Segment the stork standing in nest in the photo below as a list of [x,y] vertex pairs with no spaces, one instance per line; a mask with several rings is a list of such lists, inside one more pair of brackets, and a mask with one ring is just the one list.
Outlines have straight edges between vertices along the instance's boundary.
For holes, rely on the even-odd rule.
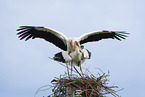
[[74,38],[69,38],[65,36],[65,35],[61,33],[56,31],[49,28],[34,26],[20,26],[20,28],[16,30],[20,32],[17,33],[17,35],[19,35],[20,40],[24,39],[24,37],[26,41],[31,38],[33,39],[37,38],[41,38],[44,39],[49,42],[52,43],[59,48],[63,50],[63,51],[56,54],[55,55],[53,58],[54,60],[68,64],[71,64],[71,77],[72,75],[72,66],[75,65],[79,66],[82,74],[83,74],[82,70],[81,65],[85,60],[86,59],[90,59],[91,54],[88,50],[83,48],[82,44],[84,44],[90,42],[98,41],[103,39],[107,39],[110,38],[119,40],[124,39],[127,37],[126,34],[130,34],[125,32],[119,31],[104,31],[106,30],[100,31],[96,31],[84,34],[82,36]]

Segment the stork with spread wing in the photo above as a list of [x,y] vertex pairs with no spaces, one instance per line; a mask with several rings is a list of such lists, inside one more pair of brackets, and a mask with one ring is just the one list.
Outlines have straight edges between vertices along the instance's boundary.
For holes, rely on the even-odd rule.
[[[20,40],[25,39],[26,41],[30,39],[30,38],[34,39],[37,38],[41,38],[51,43],[52,43],[59,48],[63,50],[63,51],[56,54],[55,55],[53,59],[64,63],[71,63],[71,69],[73,65],[73,64],[79,66],[82,73],[81,65],[85,60],[86,59],[90,59],[91,54],[88,50],[83,48],[82,45],[83,44],[90,42],[93,42],[98,41],[104,39],[108,39],[110,38],[119,40],[124,39],[127,37],[126,34],[130,34],[125,32],[119,31],[96,31],[89,33],[87,33],[79,37],[75,37],[69,38],[65,36],[65,35],[61,33],[56,31],[49,28],[33,26],[20,26],[20,28],[16,31],[20,31],[16,34],[19,35]],[[72,68],[71,70],[71,75],[72,73]]]

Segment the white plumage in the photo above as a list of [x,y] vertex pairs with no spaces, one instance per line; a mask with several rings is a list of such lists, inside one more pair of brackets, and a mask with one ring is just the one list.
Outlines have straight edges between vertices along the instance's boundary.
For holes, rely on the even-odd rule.
[[75,38],[69,38],[65,36],[65,35],[61,33],[56,31],[49,28],[40,27],[32,26],[20,26],[20,28],[16,31],[20,31],[16,34],[19,35],[20,40],[24,39],[24,37],[26,41],[31,38],[33,39],[37,38],[41,38],[44,39],[49,42],[54,44],[56,46],[63,50],[63,51],[56,54],[55,53],[54,60],[56,60],[65,63],[71,63],[71,67],[74,64],[78,66],[80,66],[80,70],[81,69],[81,65],[85,60],[86,59],[90,59],[91,54],[88,50],[81,47],[81,45],[89,42],[100,41],[98,40],[106,39],[110,38],[119,40],[124,39],[127,37],[125,34],[129,34],[129,33],[117,31],[96,31],[89,33],[83,34],[82,36]]

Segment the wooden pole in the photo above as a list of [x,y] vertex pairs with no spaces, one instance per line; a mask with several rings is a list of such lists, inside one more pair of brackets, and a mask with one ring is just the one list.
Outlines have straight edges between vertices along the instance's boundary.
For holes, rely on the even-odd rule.
[[66,97],[81,97],[83,96],[78,94],[81,90],[74,89],[73,87],[67,87],[66,90]]

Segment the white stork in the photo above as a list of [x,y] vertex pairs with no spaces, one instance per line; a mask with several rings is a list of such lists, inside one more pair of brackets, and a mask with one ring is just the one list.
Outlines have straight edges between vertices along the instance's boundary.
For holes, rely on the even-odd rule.
[[[64,51],[56,54],[55,53],[54,60],[55,60],[66,63],[69,62],[71,63],[71,69],[73,64],[80,66],[80,70],[81,69],[81,65],[84,61],[85,59],[89,59],[90,57],[90,52],[87,50],[81,47],[81,45],[89,42],[100,41],[98,40],[106,39],[110,38],[119,40],[124,39],[127,37],[126,34],[130,34],[125,32],[119,31],[104,31],[106,30],[100,31],[96,31],[89,33],[83,34],[82,36],[78,37],[69,38],[65,36],[65,35],[61,33],[56,31],[49,28],[33,26],[20,26],[20,28],[16,30],[20,32],[17,33],[17,35],[19,35],[20,40],[24,39],[24,37],[26,41],[31,38],[33,39],[37,38],[41,38],[44,39],[49,42],[54,44],[56,46],[63,50]],[[71,73],[72,75],[72,70]],[[82,70],[81,71],[82,73]]]

